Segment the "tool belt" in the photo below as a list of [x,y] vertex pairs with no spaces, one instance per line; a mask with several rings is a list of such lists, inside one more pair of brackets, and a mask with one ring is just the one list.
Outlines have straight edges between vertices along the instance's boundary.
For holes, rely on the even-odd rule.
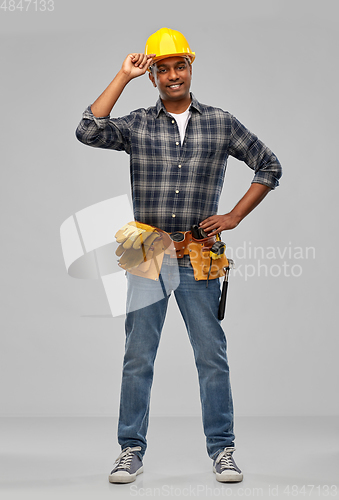
[[[183,258],[185,255],[189,255],[194,272],[194,276],[196,280],[200,280],[215,279],[225,275],[224,267],[228,267],[228,261],[225,254],[215,259],[211,257],[210,253],[213,246],[220,238],[215,236],[199,239],[195,239],[192,234],[192,231],[188,231],[184,232],[178,232],[169,234],[169,236],[173,241],[175,249],[175,254],[171,253],[171,257]],[[179,233],[183,235],[183,239],[181,241],[177,241]]]
[[[191,231],[168,233],[156,227],[134,221],[125,225],[116,235],[117,241],[121,243],[116,252],[118,256],[122,255],[119,261],[119,266],[132,274],[150,279],[157,280],[159,276],[163,260],[165,254],[173,258],[181,259],[185,255],[189,255],[191,264],[193,268],[195,280],[202,280],[215,279],[225,275],[225,270],[229,265],[225,253],[219,257],[211,257],[211,248],[220,238],[216,236],[199,239],[194,238]],[[128,239],[131,232],[132,233],[132,245]],[[147,245],[151,240],[151,245]],[[134,235],[140,231],[137,236]],[[126,240],[122,239],[126,236]]]

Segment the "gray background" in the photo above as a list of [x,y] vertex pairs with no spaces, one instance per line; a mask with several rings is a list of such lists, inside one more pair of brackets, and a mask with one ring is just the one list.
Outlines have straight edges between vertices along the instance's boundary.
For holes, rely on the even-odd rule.
[[[1,144],[2,296],[0,364],[1,416],[117,416],[124,340],[123,317],[112,318],[101,281],[75,280],[66,275],[58,231],[63,221],[77,211],[111,197],[129,193],[128,156],[123,153],[91,149],[76,141],[74,131],[86,106],[94,101],[115,75],[128,52],[143,51],[147,36],[164,26],[183,31],[196,55],[193,70],[192,91],[200,101],[228,110],[256,134],[276,153],[285,170],[280,186],[235,230],[223,235],[229,247],[300,248],[315,247],[315,257],[260,259],[268,266],[301,265],[302,276],[254,276],[247,279],[238,272],[231,275],[225,329],[227,335],[236,416],[336,416],[339,408],[336,386],[338,376],[337,293],[337,227],[336,221],[338,172],[337,163],[337,46],[337,1],[272,0],[220,1],[142,2],[74,1],[56,0],[53,12],[0,12],[1,40]],[[200,406],[196,372],[187,335],[175,302],[172,298],[157,359],[151,406],[152,416],[200,416]],[[229,211],[248,188],[253,172],[234,159],[230,159],[219,213]],[[115,108],[115,115],[124,115],[134,109],[153,105],[158,95],[146,76],[130,83]],[[253,264],[255,260],[238,256],[237,266]]]

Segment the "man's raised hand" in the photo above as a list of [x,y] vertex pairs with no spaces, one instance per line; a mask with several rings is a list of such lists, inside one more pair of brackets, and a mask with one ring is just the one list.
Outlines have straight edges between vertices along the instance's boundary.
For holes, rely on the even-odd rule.
[[124,61],[121,69],[124,74],[130,79],[138,77],[146,73],[146,72],[151,65],[153,58],[156,54],[151,54],[147,55],[140,53],[133,53],[128,55]]
[[105,117],[109,115],[126,85],[134,78],[138,77],[146,73],[147,70],[152,63],[155,54],[151,54],[147,55],[138,53],[133,53],[128,55],[124,61],[122,66],[118,73],[109,85],[91,106],[92,113],[97,117]]

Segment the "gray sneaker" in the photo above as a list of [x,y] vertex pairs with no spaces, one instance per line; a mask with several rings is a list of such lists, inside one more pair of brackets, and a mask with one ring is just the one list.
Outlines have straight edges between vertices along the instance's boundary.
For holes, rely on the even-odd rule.
[[243,475],[241,471],[237,466],[234,460],[232,455],[235,450],[235,447],[226,447],[218,456],[213,463],[213,472],[216,473],[216,479],[221,482],[239,482],[243,480]]
[[109,476],[109,483],[129,483],[135,481],[137,475],[141,474],[143,471],[143,466],[142,461],[136,453],[133,452],[137,451],[141,451],[141,447],[132,447],[134,448],[129,447],[124,449],[115,462],[114,467],[111,472]]

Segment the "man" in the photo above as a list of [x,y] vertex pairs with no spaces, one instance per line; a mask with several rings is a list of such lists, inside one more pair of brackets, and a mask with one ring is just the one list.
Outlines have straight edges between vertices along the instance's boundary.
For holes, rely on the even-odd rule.
[[[275,188],[281,175],[280,163],[272,152],[233,116],[227,112],[199,103],[190,91],[194,55],[182,33],[163,28],[149,37],[144,54],[134,53],[127,56],[120,70],[107,88],[85,112],[76,132],[77,138],[82,142],[92,146],[126,151],[130,156],[131,185],[135,220],[155,227],[169,234],[180,232],[191,235],[191,225],[198,225],[206,238],[202,241],[212,240],[223,231],[233,229],[260,203],[270,190]],[[169,297],[173,289],[192,344],[199,377],[203,422],[208,454],[212,459],[217,481],[225,482],[242,481],[243,475],[234,460],[233,406],[226,349],[226,340],[218,316],[220,293],[219,274],[206,281],[209,277],[197,278],[195,264],[187,254],[178,259],[180,281],[179,286],[172,284],[173,260],[165,254],[159,277],[164,295],[154,303],[126,312],[126,342],[121,393],[118,438],[122,450],[109,477],[110,482],[132,482],[143,470],[142,460],[145,452],[153,368]],[[245,162],[256,172],[251,185],[243,197],[228,214],[216,215],[224,178],[227,159],[229,154]],[[144,75],[148,70],[151,83],[158,89],[159,97],[155,107],[137,110],[121,118],[109,118],[111,111],[126,85],[133,79]],[[128,305],[137,297],[154,294],[159,282],[138,276],[128,271]]]

